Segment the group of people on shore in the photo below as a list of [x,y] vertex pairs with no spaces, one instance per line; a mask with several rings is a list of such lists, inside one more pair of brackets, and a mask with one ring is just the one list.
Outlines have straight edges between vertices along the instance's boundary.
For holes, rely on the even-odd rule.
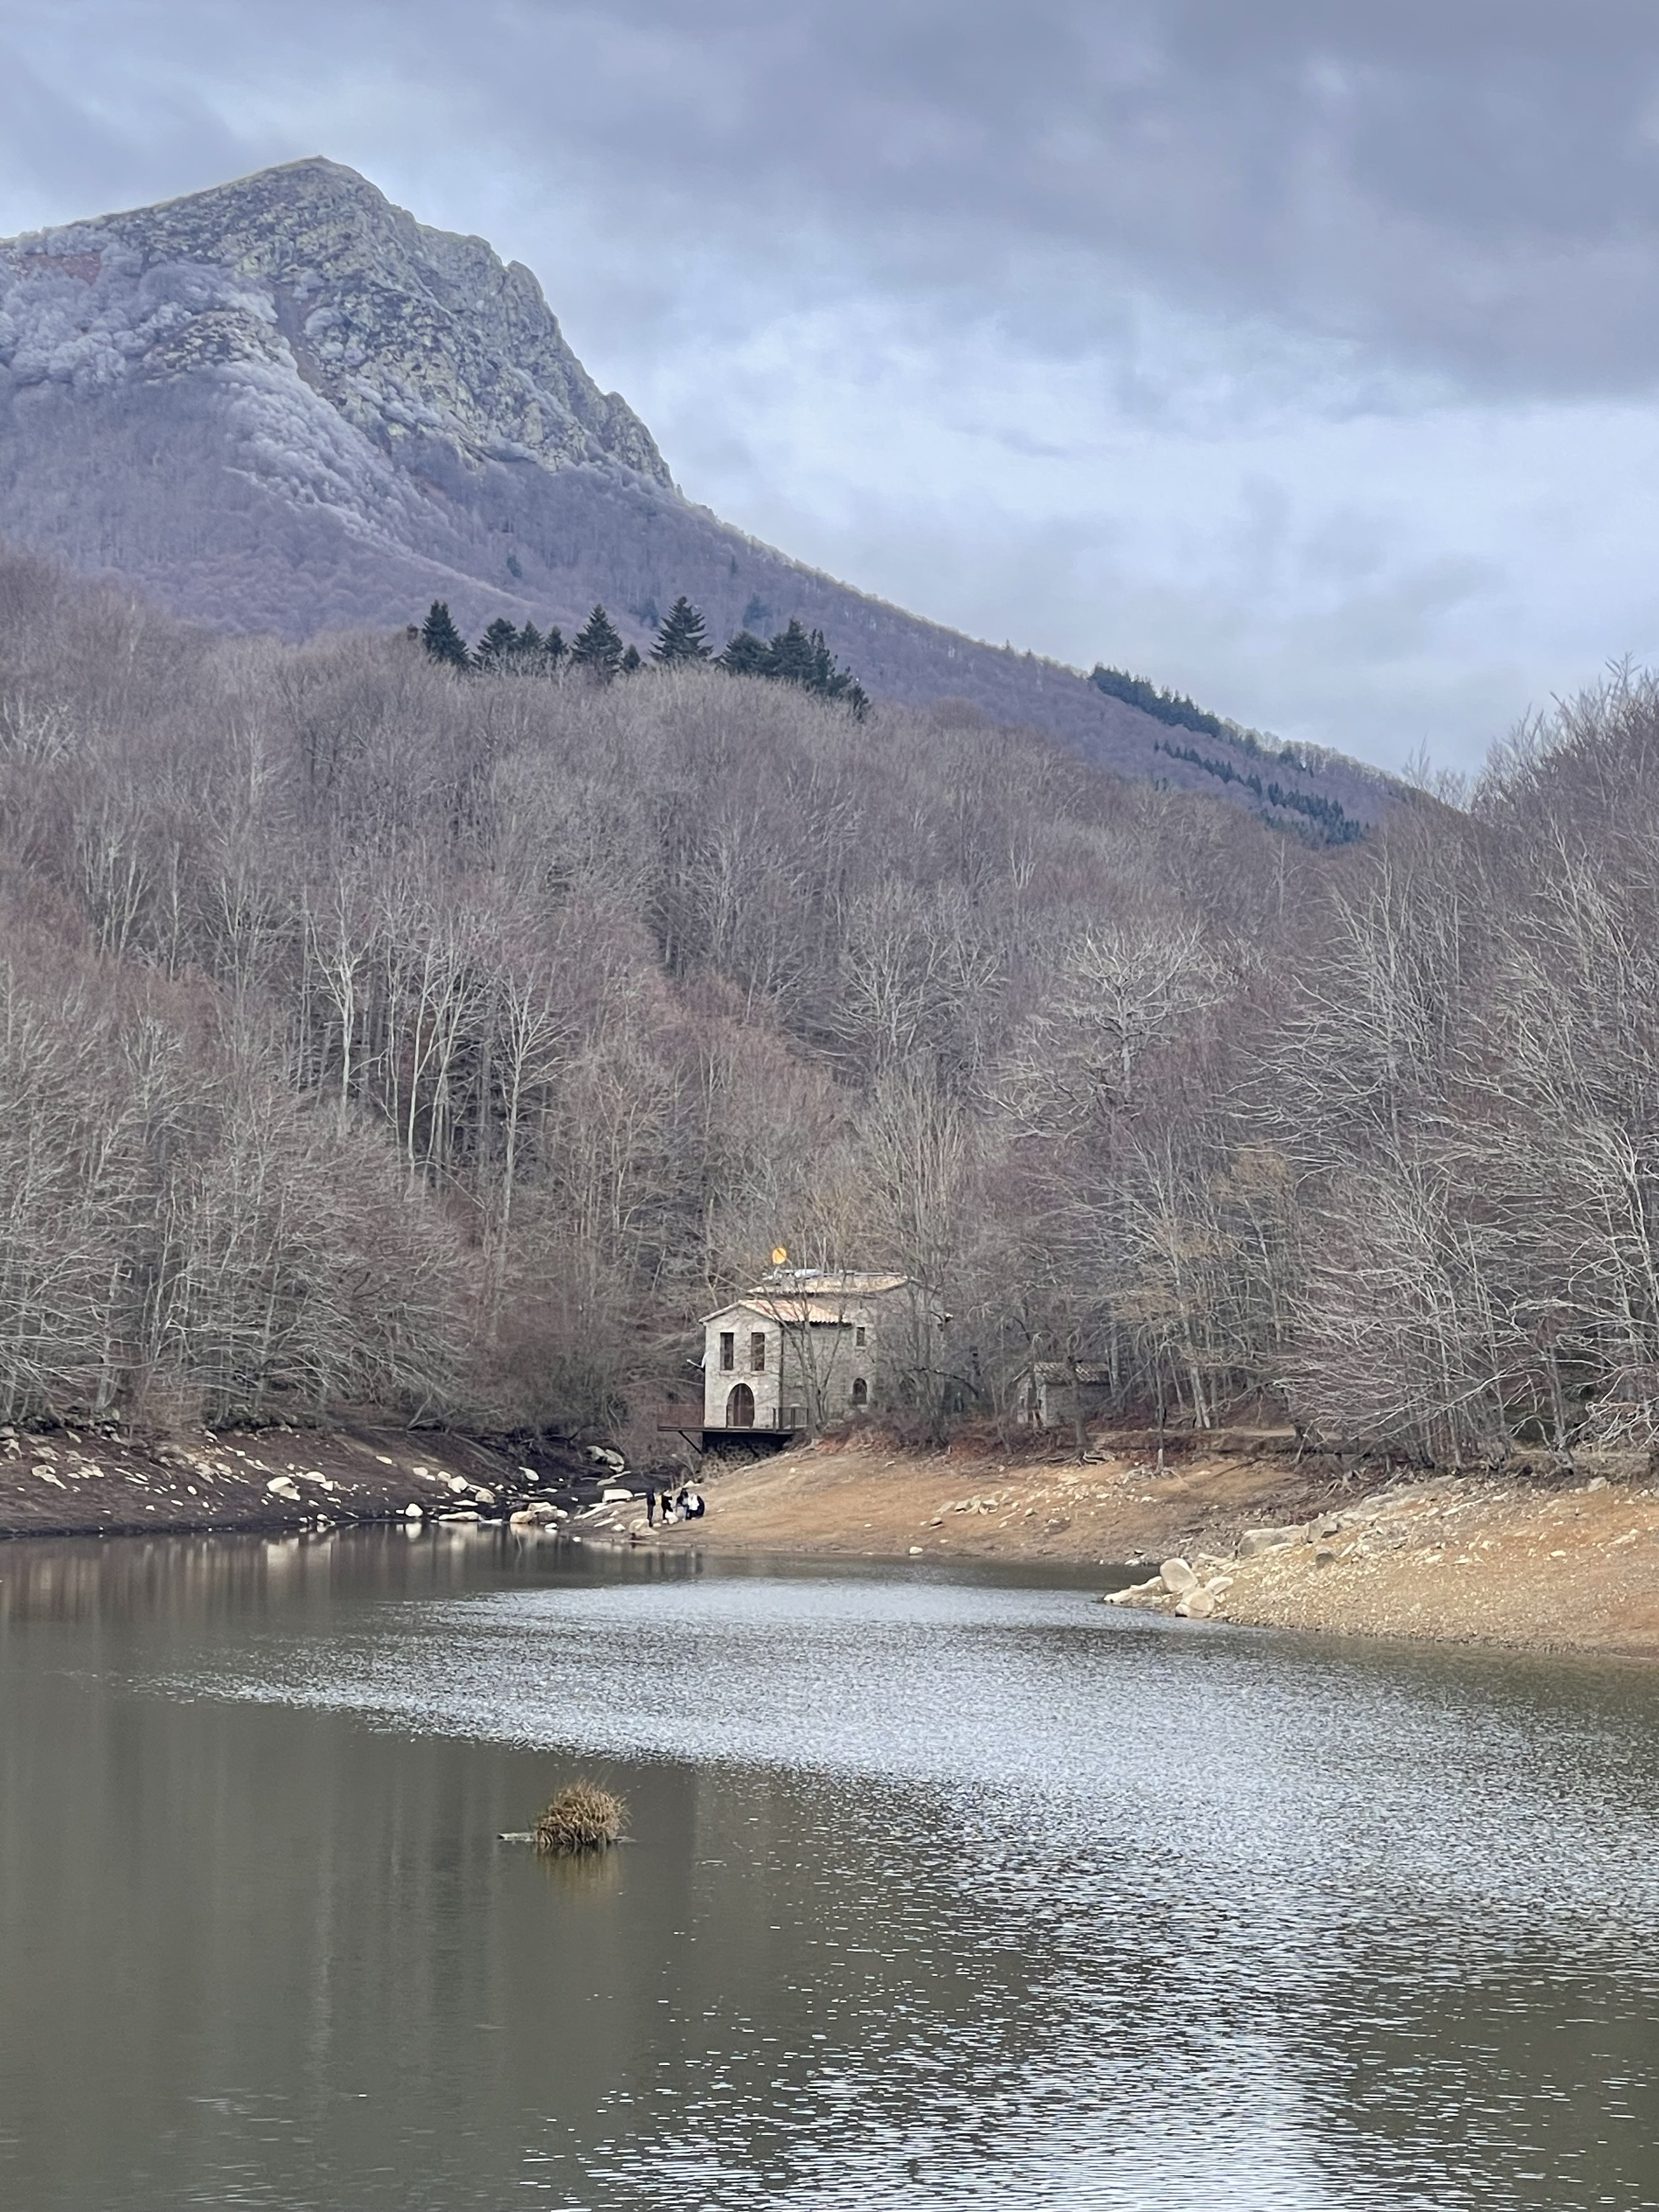
[[665,1527],[679,1522],[702,1518],[705,1511],[705,1502],[701,1493],[689,1486],[682,1485],[677,1492],[666,1488],[659,1492],[654,1488],[646,1492],[647,1526],[655,1526],[659,1515],[661,1524]]

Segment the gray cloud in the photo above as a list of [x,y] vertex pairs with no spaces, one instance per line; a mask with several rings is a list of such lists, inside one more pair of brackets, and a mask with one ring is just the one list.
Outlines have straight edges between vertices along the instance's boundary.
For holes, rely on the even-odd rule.
[[589,365],[641,408],[689,490],[791,549],[946,619],[1077,659],[1132,659],[1250,720],[1399,757],[1421,739],[1467,752],[1540,695],[1577,683],[1609,654],[1659,650],[1653,595],[1630,583],[1647,541],[1629,455],[1659,359],[1659,14],[1644,0],[12,0],[0,228],[144,202],[313,150],[355,164],[426,221],[482,233],[535,267]]
[[817,235],[831,264],[848,258],[860,278],[940,292],[996,287],[1083,343],[1097,334],[1099,301],[1079,297],[1080,279],[1128,281],[1212,313],[1271,315],[1408,363],[1510,390],[1609,390],[1650,381],[1659,327],[1659,12],[1634,0],[1463,0],[1463,5],[1303,0],[1050,0],[972,8],[936,0],[714,0],[695,10],[641,0],[583,8],[547,0],[347,1],[184,0],[166,6],[15,0],[12,167],[59,191],[158,176],[210,182],[238,152],[267,159],[288,122],[336,118],[352,136],[396,140],[400,112],[418,132],[460,133],[475,160],[498,152],[674,247],[708,239],[774,258]]

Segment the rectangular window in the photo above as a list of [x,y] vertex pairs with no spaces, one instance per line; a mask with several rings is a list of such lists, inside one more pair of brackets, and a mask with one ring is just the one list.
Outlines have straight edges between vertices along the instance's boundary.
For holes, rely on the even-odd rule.
[[865,1327],[860,1325],[855,1331],[855,1344],[858,1348],[865,1348],[866,1342],[866,1330]]
[[721,1371],[732,1371],[735,1366],[735,1332],[721,1332],[720,1337],[720,1368]]
[[750,1370],[757,1372],[765,1371],[767,1364],[767,1338],[764,1331],[753,1331],[750,1339]]

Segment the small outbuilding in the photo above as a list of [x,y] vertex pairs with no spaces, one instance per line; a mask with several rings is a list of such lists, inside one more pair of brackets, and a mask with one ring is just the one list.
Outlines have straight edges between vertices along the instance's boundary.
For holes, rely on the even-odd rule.
[[1114,1379],[1109,1365],[1060,1359],[1036,1363],[1030,1368],[1020,1401],[1021,1416],[1028,1425],[1044,1429],[1068,1427],[1093,1420],[1112,1410]]

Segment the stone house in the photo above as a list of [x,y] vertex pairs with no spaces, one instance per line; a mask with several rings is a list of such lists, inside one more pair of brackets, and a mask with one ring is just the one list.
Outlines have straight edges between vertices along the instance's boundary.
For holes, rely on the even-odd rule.
[[733,1303],[704,1317],[702,1442],[707,1448],[727,1437],[786,1441],[854,1414],[905,1402],[918,1376],[937,1369],[944,1317],[921,1284],[902,1274],[778,1268]]

